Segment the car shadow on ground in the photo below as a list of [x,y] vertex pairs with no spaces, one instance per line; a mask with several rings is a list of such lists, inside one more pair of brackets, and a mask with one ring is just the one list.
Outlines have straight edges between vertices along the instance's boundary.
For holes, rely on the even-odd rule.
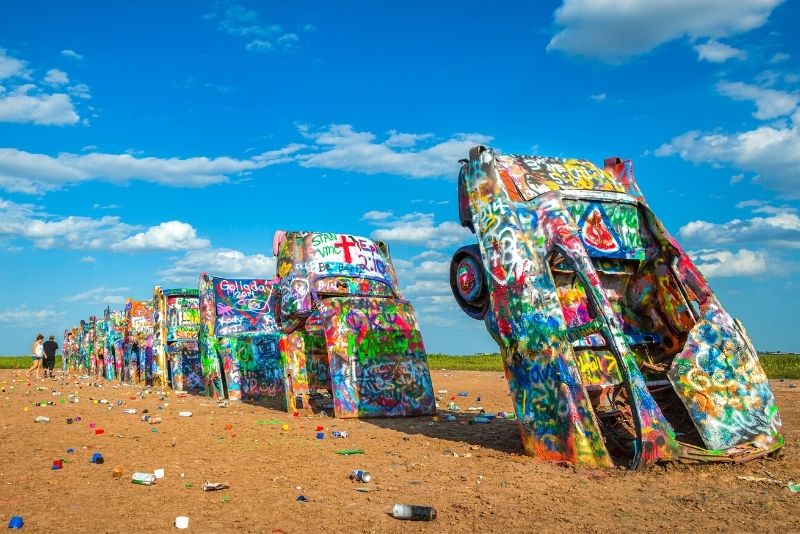
[[[463,452],[465,446],[476,446],[510,454],[524,454],[520,436],[518,421],[497,418],[488,423],[478,424],[469,424],[476,415],[471,413],[461,413],[439,412],[437,422],[430,416],[394,418],[364,418],[362,422],[409,435],[421,435],[432,438],[453,442],[453,452]],[[446,415],[455,415],[456,421],[446,421]]]

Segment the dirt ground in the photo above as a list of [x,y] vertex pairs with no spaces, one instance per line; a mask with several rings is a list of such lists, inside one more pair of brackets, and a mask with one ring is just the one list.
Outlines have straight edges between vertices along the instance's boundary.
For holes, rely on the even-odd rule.
[[[469,397],[455,397],[463,410],[455,423],[429,417],[386,420],[337,420],[325,417],[299,418],[258,405],[230,403],[226,408],[204,397],[136,396],[143,388],[102,381],[94,387],[89,379],[25,380],[19,371],[0,371],[0,513],[1,529],[13,514],[23,516],[27,532],[160,532],[174,529],[175,516],[189,516],[189,531],[298,532],[615,532],[668,530],[682,532],[746,531],[793,532],[800,530],[800,494],[770,483],[740,480],[739,475],[800,481],[800,388],[790,388],[790,381],[772,383],[781,410],[787,444],[780,460],[765,459],[738,466],[668,466],[643,472],[586,470],[540,463],[522,454],[516,421],[499,420],[483,425],[469,425],[467,407],[481,405],[489,412],[511,409],[506,382],[499,372],[433,371],[434,390],[449,390],[441,406],[460,391],[469,391]],[[386,514],[394,502],[434,506],[440,515],[433,523],[399,521]],[[133,485],[130,478],[134,471],[150,472],[163,467],[166,475],[153,486]],[[369,470],[374,478],[368,485],[347,478],[353,469]],[[230,483],[229,489],[204,493],[201,486],[204,480]],[[152,426],[140,419],[144,408],[164,422]],[[336,450],[362,448],[363,455],[338,455]],[[88,462],[94,452],[101,452],[106,462],[98,465]],[[347,430],[347,439],[331,439],[331,430]],[[54,459],[64,458],[63,470],[50,470]],[[59,402],[73,392],[79,396],[79,403]],[[317,425],[325,427],[325,439],[315,439]],[[49,424],[33,422],[36,415],[50,416]],[[116,465],[125,469],[121,479],[112,476]],[[179,411],[192,411],[192,417],[178,417]],[[125,408],[136,408],[138,414],[123,414]],[[109,404],[94,403],[91,399],[108,399]],[[82,420],[67,425],[68,417]],[[50,400],[54,405],[32,406]],[[296,501],[303,494],[309,502]]]

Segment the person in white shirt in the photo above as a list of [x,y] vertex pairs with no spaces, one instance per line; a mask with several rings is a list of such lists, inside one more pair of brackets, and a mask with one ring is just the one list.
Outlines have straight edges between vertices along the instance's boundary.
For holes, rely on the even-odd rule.
[[42,363],[44,355],[44,351],[43,344],[44,338],[43,334],[39,333],[32,347],[32,355],[33,359],[32,366],[26,371],[26,376],[30,376],[32,372],[36,372],[36,379],[40,378],[39,371],[42,367]]

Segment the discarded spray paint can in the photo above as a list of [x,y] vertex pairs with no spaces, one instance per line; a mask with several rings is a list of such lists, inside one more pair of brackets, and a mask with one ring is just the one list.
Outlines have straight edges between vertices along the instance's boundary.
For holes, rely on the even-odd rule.
[[421,521],[431,521],[437,518],[437,513],[435,509],[431,507],[402,504],[394,504],[392,511],[392,516],[397,519],[401,519]]
[[58,470],[63,468],[63,460],[59,459],[53,461],[51,468],[51,470]]
[[332,431],[331,433],[331,437],[336,438],[347,438],[348,436],[348,432],[346,431]]
[[137,412],[138,411],[134,408],[126,408],[128,409],[124,409],[123,412],[125,414],[136,414]]
[[460,391],[459,393],[458,391],[458,396],[461,397],[468,397],[469,395],[470,394],[466,391]]
[[484,416],[476,416],[468,422],[470,423],[468,424],[488,424],[490,421],[490,419]]
[[445,417],[445,421],[449,422],[453,422],[457,421],[457,420],[456,416],[447,414]]
[[155,483],[156,479],[155,475],[151,473],[145,473],[137,472],[132,475],[132,483],[140,485],[151,485]]
[[358,470],[353,470],[350,476],[350,478],[359,482],[367,483],[371,481],[371,475],[368,471]]
[[317,432],[316,435],[316,439],[320,440],[324,439],[325,435],[325,433],[323,432]]
[[192,412],[188,411],[182,411],[177,414],[181,417],[190,417],[192,416]]
[[162,422],[162,418],[160,417],[154,417],[149,419],[149,423],[152,425],[153,424],[159,424]]
[[9,519],[8,528],[11,529],[22,529],[24,524],[24,522],[22,516],[12,516],[10,520]]
[[104,459],[101,453],[97,452],[96,453],[95,452],[90,460],[90,463],[95,464],[102,464],[104,463]]
[[49,417],[45,416],[38,416],[33,420],[37,423],[49,423],[50,419]]

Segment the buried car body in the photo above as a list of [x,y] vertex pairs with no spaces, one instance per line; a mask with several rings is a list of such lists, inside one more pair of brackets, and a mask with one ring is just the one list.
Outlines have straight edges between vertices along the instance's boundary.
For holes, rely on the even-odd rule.
[[783,444],[780,419],[769,384],[743,326],[727,314],[696,267],[647,205],[635,181],[631,162],[611,157],[603,170],[584,160],[496,154],[491,148],[474,147],[460,172],[458,187],[460,222],[474,233],[479,243],[458,249],[451,263],[451,287],[460,306],[471,318],[482,319],[501,350],[526,453],[540,458],[596,467],[625,466],[638,469],[657,461],[685,459],[740,462],[778,450]]

